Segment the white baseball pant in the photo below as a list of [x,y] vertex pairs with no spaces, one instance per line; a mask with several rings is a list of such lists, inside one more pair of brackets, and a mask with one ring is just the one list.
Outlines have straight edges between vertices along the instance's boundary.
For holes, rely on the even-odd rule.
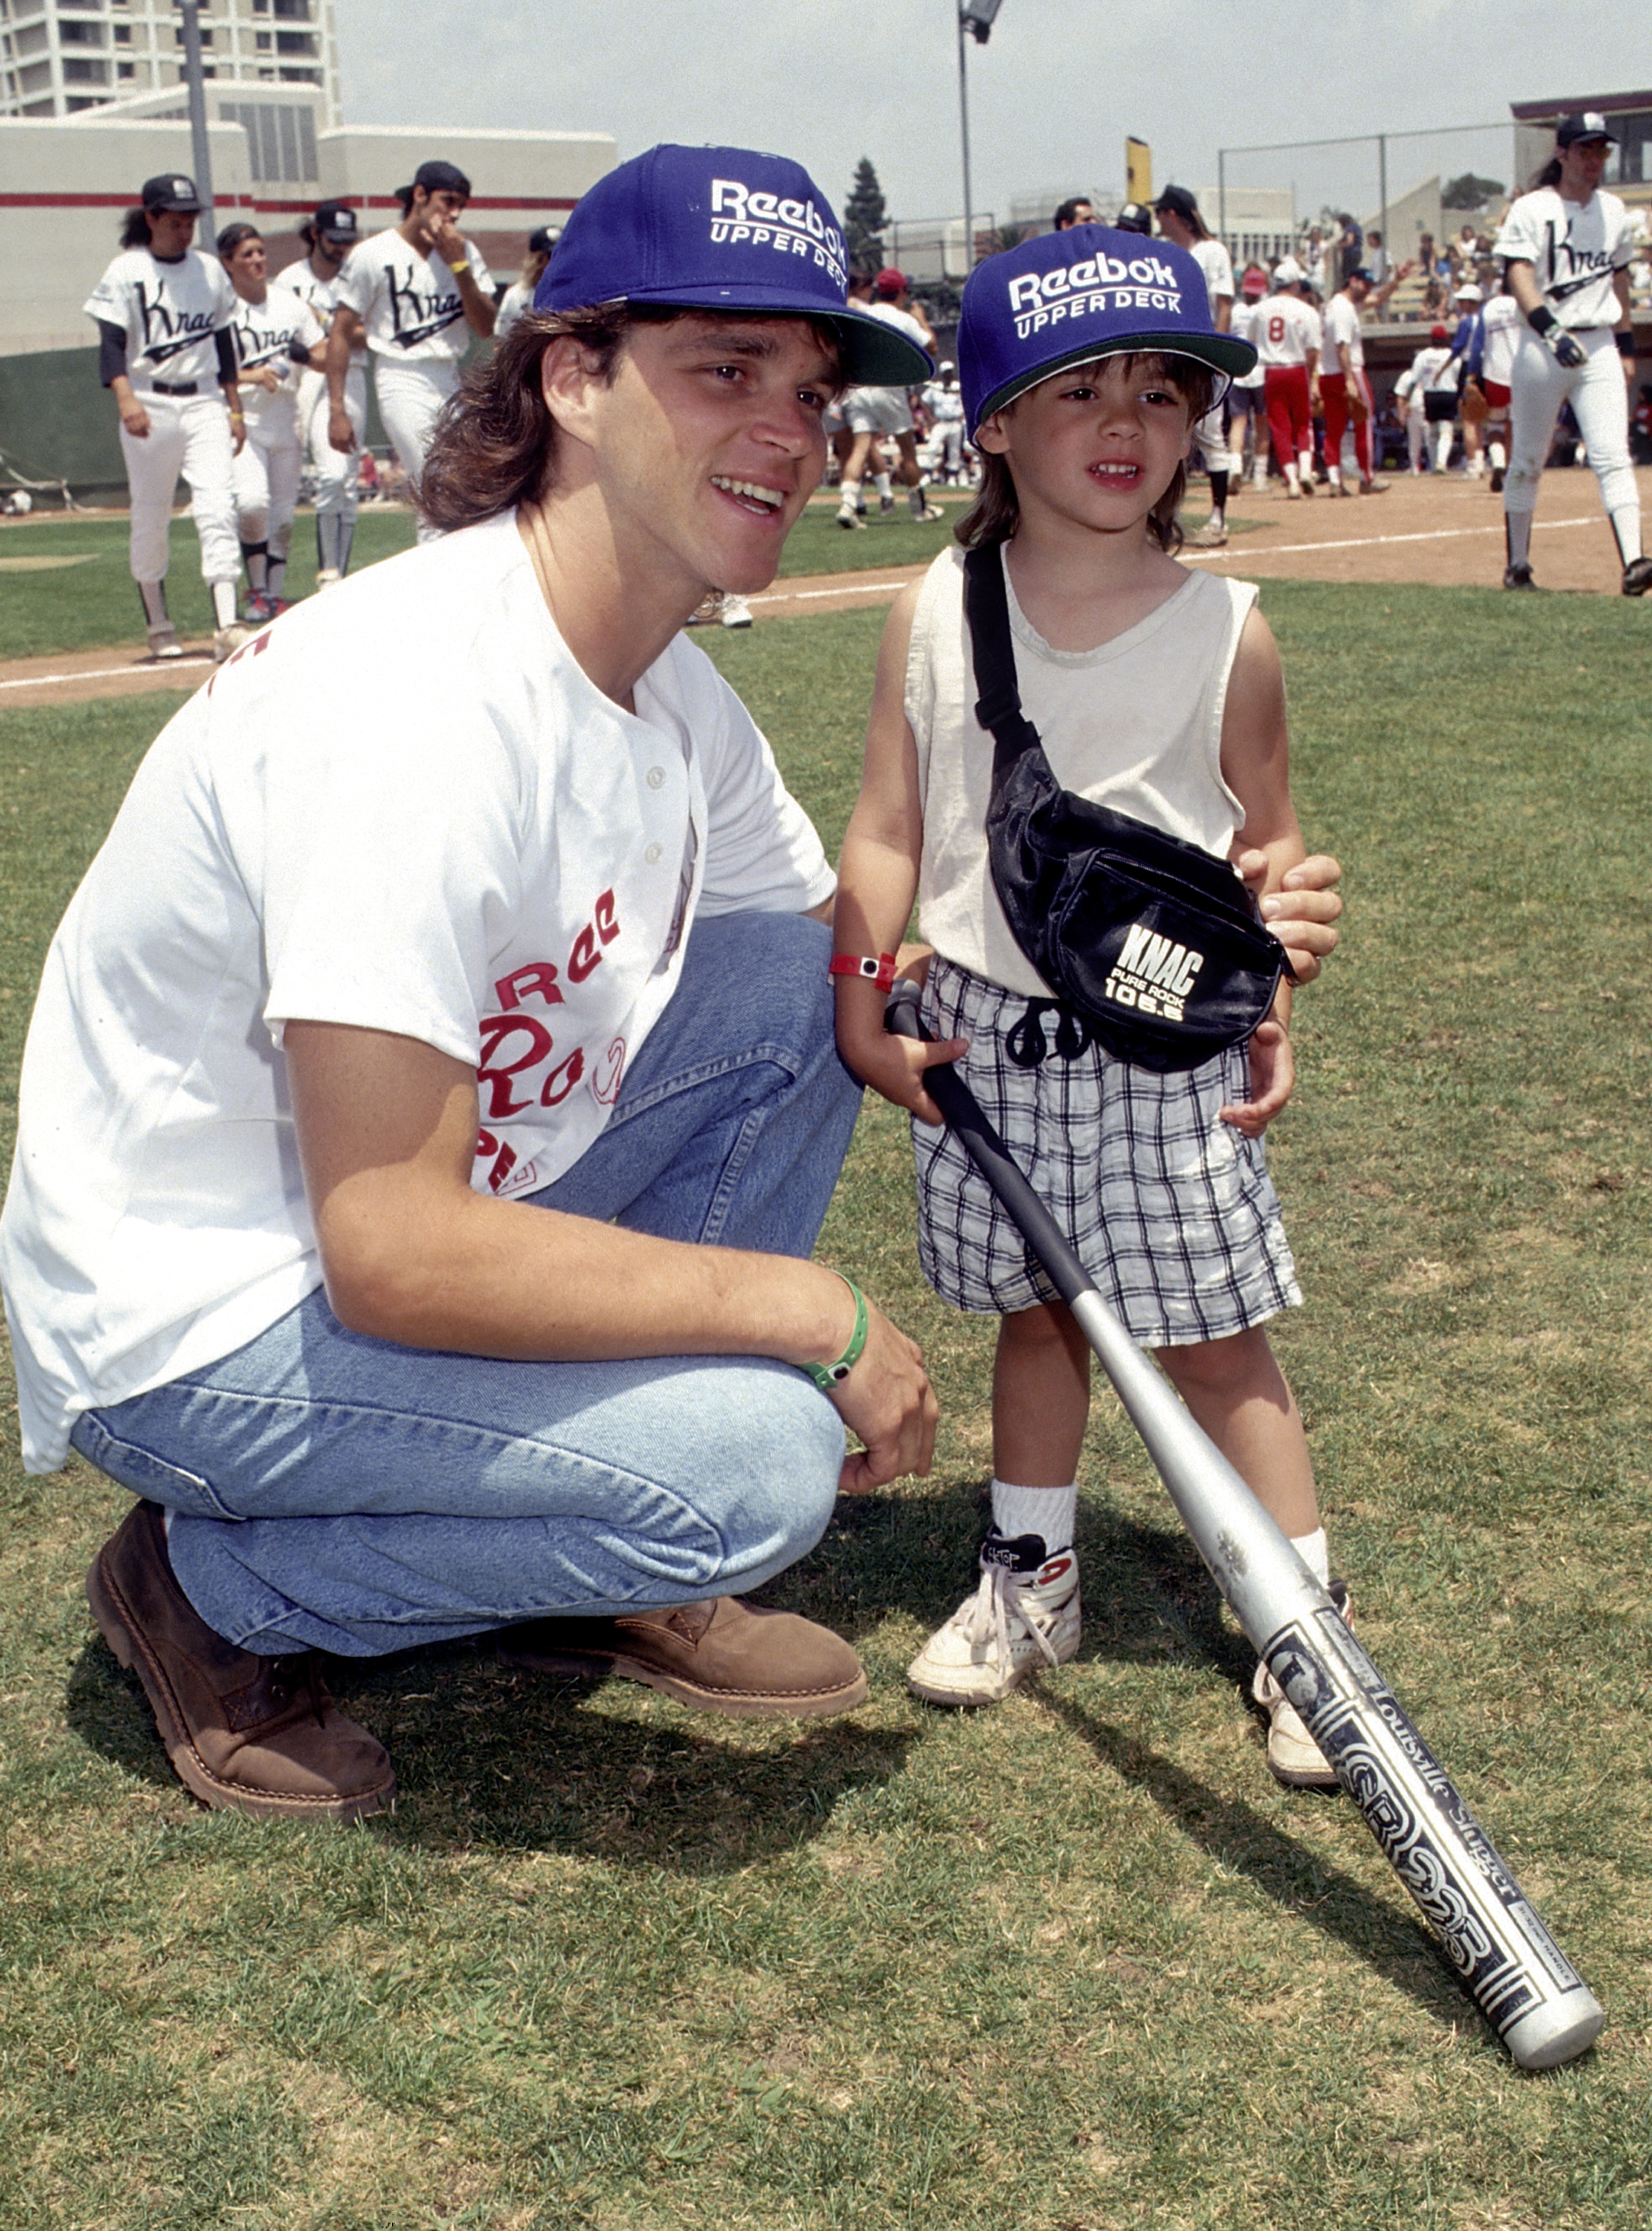
[[352,526],[358,507],[358,470],[360,444],[365,437],[367,408],[365,367],[352,360],[345,384],[345,404],[358,448],[348,453],[334,449],[327,436],[330,414],[327,382],[324,374],[307,370],[301,375],[299,393],[299,413],[315,488],[314,504],[318,516],[339,516]]
[[245,443],[234,461],[233,482],[240,540],[244,545],[267,544],[270,558],[283,561],[288,555],[302,465],[302,449],[295,410],[289,407],[248,415]]
[[[382,355],[374,359],[375,390],[380,417],[416,498],[416,482],[434,434],[436,419],[444,404],[459,386],[459,366],[448,360],[429,363],[397,363]],[[439,539],[440,530],[429,526],[421,516],[416,532],[421,543]]]
[[1548,344],[1526,327],[1520,332],[1511,377],[1511,439],[1503,493],[1506,513],[1532,514],[1561,404],[1570,403],[1626,563],[1640,553],[1640,509],[1638,492],[1629,453],[1627,392],[1623,364],[1610,328],[1589,329],[1573,336],[1586,351],[1585,364],[1570,371],[1558,364]]
[[222,391],[216,387],[191,397],[178,397],[139,391],[136,394],[150,421],[148,435],[134,438],[122,424],[119,434],[130,491],[130,569],[139,583],[163,581],[168,571],[171,508],[180,472],[190,488],[192,515],[200,543],[202,577],[208,584],[238,581],[241,560],[233,482],[233,445],[228,413]]
[[1192,436],[1195,451],[1202,460],[1207,472],[1231,471],[1237,469],[1229,451],[1224,424],[1223,405],[1219,404],[1196,423]]

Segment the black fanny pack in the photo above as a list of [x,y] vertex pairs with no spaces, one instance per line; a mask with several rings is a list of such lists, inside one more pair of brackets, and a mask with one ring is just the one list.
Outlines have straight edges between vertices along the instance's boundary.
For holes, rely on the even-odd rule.
[[[1082,1030],[1063,1017],[1055,1050],[1064,1053],[1092,1037],[1114,1057],[1160,1073],[1191,1069],[1249,1036],[1268,1013],[1281,976],[1290,973],[1283,947],[1262,924],[1254,896],[1229,865],[1197,847],[1063,790],[1056,781],[1036,731],[1021,709],[1000,549],[995,546],[971,550],[965,561],[965,599],[978,688],[977,721],[994,736],[993,785],[986,825],[993,882],[1016,945]],[[1021,1035],[1024,1056],[1028,1037],[1042,1044],[1034,1013]]]

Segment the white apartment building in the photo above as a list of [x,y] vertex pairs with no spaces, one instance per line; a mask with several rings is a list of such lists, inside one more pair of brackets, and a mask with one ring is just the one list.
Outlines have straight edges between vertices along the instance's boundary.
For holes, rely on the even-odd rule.
[[[109,103],[163,94],[184,86],[183,30],[174,0],[0,0],[0,116],[58,119]],[[236,85],[283,85],[313,88],[324,128],[339,122],[336,43],[332,0],[204,0],[201,19],[204,76]]]

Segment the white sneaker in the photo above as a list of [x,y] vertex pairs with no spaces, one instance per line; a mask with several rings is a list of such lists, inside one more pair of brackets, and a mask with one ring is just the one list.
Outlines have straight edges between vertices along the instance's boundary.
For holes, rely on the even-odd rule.
[[[1339,1787],[1337,1775],[1319,1749],[1307,1726],[1265,1664],[1258,1662],[1250,1688],[1253,1699],[1268,1712],[1270,1722],[1267,1751],[1268,1767],[1281,1784],[1290,1788],[1333,1789]],[[1345,1622],[1350,1620],[1348,1591],[1342,1581],[1331,1582],[1332,1595]]]
[[176,630],[169,622],[148,628],[146,631],[150,655],[156,660],[180,660],[184,654]]
[[224,663],[244,643],[251,639],[257,630],[240,621],[216,630],[214,640],[213,655],[216,664]]
[[994,1526],[981,1550],[981,1583],[950,1620],[930,1638],[907,1670],[908,1684],[915,1694],[931,1702],[956,1707],[999,1702],[1032,1672],[1070,1661],[1079,1648],[1081,1613],[1075,1552],[1069,1547],[1049,1554],[1041,1536],[1029,1534],[1006,1540]]
[[724,629],[745,629],[752,626],[752,616],[747,600],[742,597],[726,593],[722,600],[720,624]]
[[319,568],[316,573],[315,585],[317,590],[320,591],[336,585],[341,578],[339,572],[333,568]]
[[945,515],[942,508],[931,505],[926,501],[911,509],[911,515],[914,521],[922,523],[939,522]]
[[840,504],[836,515],[836,522],[840,527],[849,530],[865,530],[867,523],[853,504],[847,501]]

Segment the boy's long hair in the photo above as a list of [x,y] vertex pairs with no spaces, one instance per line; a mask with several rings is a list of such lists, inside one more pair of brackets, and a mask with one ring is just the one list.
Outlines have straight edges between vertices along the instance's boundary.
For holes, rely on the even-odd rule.
[[[481,522],[542,496],[553,477],[558,430],[542,396],[541,367],[545,348],[560,336],[571,335],[593,354],[600,378],[610,383],[621,350],[629,334],[639,326],[665,324],[697,313],[674,306],[618,302],[552,314],[528,311],[491,355],[469,367],[442,411],[415,492],[419,509],[429,522],[447,533]],[[829,326],[815,326],[836,358],[839,342]]]
[[[975,501],[955,527],[955,537],[965,549],[1003,543],[1012,538],[1019,523],[1019,503],[1008,461],[1000,456],[980,450],[983,479]],[[1142,359],[1158,365],[1167,383],[1187,403],[1191,427],[1210,409],[1216,388],[1216,375],[1197,360],[1183,357],[1155,354]],[[1184,540],[1178,519],[1187,482],[1187,459],[1179,461],[1173,478],[1148,515],[1148,531],[1165,554],[1174,555]],[[1016,409],[1019,398],[1004,407],[1007,413]]]
[[148,213],[139,205],[126,211],[123,218],[119,243],[123,250],[149,247],[152,237]]

